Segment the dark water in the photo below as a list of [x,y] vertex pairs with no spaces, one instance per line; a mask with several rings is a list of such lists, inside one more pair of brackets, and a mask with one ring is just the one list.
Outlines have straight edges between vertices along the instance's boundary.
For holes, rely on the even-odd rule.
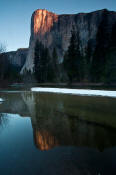
[[0,106],[0,175],[74,175],[116,175],[116,98],[94,97],[74,96],[66,95],[34,93],[29,91],[23,91],[21,92],[0,92],[0,97],[5,100]]

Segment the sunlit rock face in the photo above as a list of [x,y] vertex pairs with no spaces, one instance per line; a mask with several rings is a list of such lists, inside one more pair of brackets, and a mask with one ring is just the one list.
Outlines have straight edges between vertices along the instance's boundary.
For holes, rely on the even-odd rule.
[[34,34],[38,34],[38,33],[42,35],[43,35],[47,32],[49,32],[51,28],[52,28],[54,23],[58,21],[58,15],[55,14],[51,12],[49,12],[46,10],[39,10],[35,11],[32,17],[32,33],[33,31],[32,35]]
[[78,32],[80,40],[80,48],[83,55],[85,51],[85,47],[87,49],[88,41],[91,42],[92,49],[94,50],[96,43],[96,36],[99,26],[100,23],[103,19],[104,11],[108,11],[109,30],[111,30],[113,24],[116,20],[116,13],[114,12],[109,11],[105,9],[97,11],[90,13],[82,13],[69,15],[67,14],[61,15],[57,15],[54,13],[46,11],[48,10],[43,10],[39,9],[34,12],[31,19],[31,35],[30,39],[29,50],[25,65],[24,66],[21,72],[22,74],[26,68],[26,70],[31,70],[33,73],[33,67],[34,49],[35,43],[38,38],[47,48],[49,48],[50,54],[55,46],[58,56],[59,62],[62,62],[64,54],[67,49],[68,48],[71,35],[72,28],[74,28],[76,32]]

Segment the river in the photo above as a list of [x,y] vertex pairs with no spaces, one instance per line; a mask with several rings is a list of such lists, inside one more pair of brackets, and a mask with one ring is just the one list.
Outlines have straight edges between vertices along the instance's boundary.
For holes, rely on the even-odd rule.
[[5,175],[69,175],[116,175],[116,98],[96,96],[85,96],[53,93],[33,92],[30,90],[16,90],[14,91],[10,89],[9,91],[0,91],[0,100],[1,98],[0,107],[0,175]]

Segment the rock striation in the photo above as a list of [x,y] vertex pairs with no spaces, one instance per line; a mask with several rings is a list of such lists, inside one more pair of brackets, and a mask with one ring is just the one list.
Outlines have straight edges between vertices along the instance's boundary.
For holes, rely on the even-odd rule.
[[59,62],[63,62],[63,56],[69,45],[71,34],[72,29],[74,28],[76,32],[78,32],[81,44],[81,51],[83,55],[86,47],[90,41],[93,51],[96,45],[96,37],[99,26],[104,16],[104,12],[106,11],[108,12],[109,30],[112,30],[112,25],[113,27],[114,22],[116,22],[116,12],[106,10],[106,9],[101,10],[89,13],[69,14],[58,15],[54,13],[48,11],[44,9],[37,9],[33,14],[31,20],[31,36],[30,38],[29,49],[25,64],[20,72],[23,73],[25,69],[26,70],[31,70],[29,71],[33,72],[33,67],[34,67],[33,63],[34,53],[34,49],[35,43],[37,39],[43,43],[49,50],[51,53],[54,47],[55,48],[56,48],[58,56]]

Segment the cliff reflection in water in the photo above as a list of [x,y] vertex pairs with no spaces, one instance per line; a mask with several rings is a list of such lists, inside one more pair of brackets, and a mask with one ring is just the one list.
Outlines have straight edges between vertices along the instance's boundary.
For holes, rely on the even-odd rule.
[[19,114],[22,116],[30,116],[33,130],[33,137],[35,145],[38,149],[42,150],[49,150],[55,147],[63,146],[67,146],[86,147],[96,148],[102,151],[106,148],[116,146],[116,122],[115,118],[116,114],[116,110],[115,109],[116,103],[115,99],[108,98],[92,97],[84,97],[53,94],[47,94],[28,92],[20,92],[22,93],[7,94],[3,94],[3,98],[6,99],[5,103],[1,104],[0,112],[5,113],[10,113]]
[[34,130],[34,140],[35,144],[37,147],[38,148],[43,151],[46,150],[52,149],[53,147],[58,146],[58,142],[55,137],[48,132],[47,131],[43,131],[39,132],[39,131],[33,128]]
[[[116,130],[116,123],[115,119],[116,113],[115,108],[116,102],[109,98],[83,97],[78,97],[63,95],[48,94],[36,93],[30,93],[22,95],[26,105],[30,112],[32,125],[33,129],[33,134],[34,142],[37,148],[41,150],[48,150],[58,146],[70,146],[87,147],[91,147],[96,148],[102,151],[107,147],[116,146],[115,134]],[[32,99],[32,101],[28,99]]]

